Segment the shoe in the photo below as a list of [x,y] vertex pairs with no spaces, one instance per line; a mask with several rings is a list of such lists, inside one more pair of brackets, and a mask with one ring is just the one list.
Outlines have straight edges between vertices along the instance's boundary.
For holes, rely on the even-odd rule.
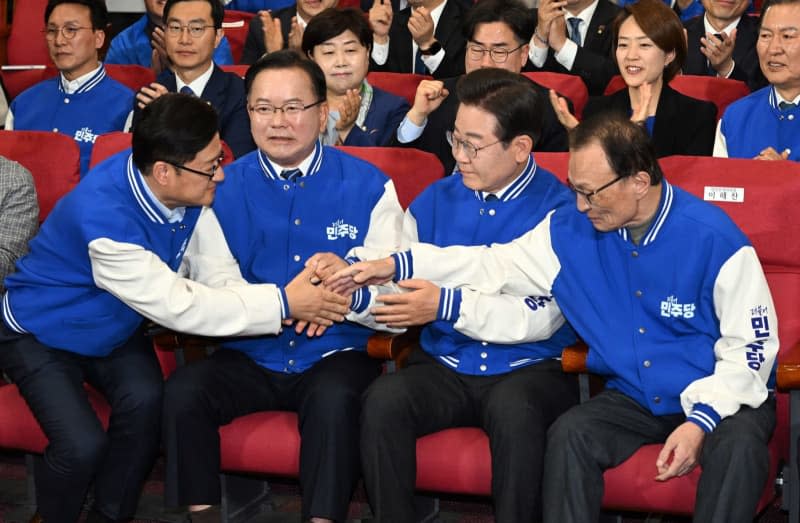
[[187,513],[187,523],[220,523],[222,519],[221,509],[219,505],[215,505],[199,511],[191,511]]
[[37,512],[31,517],[29,523],[43,523],[44,521],[41,515]]

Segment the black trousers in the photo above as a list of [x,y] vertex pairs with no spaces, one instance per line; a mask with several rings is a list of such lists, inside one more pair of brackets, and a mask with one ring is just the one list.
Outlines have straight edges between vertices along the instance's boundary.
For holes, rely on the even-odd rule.
[[218,427],[231,422],[234,418],[262,410],[285,410],[297,412],[301,438],[300,473],[303,518],[322,517],[342,522],[346,517],[350,498],[360,475],[359,450],[360,395],[380,372],[381,363],[358,351],[338,352],[322,360],[301,374],[283,374],[262,368],[243,352],[222,349],[214,353],[211,358],[180,368],[171,376],[166,385],[163,420],[163,440],[167,456],[165,493],[167,506],[220,503],[220,446]]
[[[544,492],[545,522],[560,523],[598,521],[603,493],[603,471],[622,463],[644,444],[664,442],[671,432],[686,420],[684,415],[655,416],[627,396],[617,391],[609,390],[572,409],[560,418],[549,430],[545,469]],[[706,435],[699,461],[702,473],[697,492],[694,519],[697,523],[718,523],[751,522],[767,479],[769,464],[767,444],[775,425],[775,400],[770,398],[757,409],[746,407],[719,423],[714,431]],[[658,473],[653,462],[653,478]]]
[[541,516],[540,487],[547,428],[560,414],[578,402],[576,377],[563,374],[559,361],[548,361],[515,370],[507,374],[492,376],[473,376],[460,374],[446,367],[419,349],[410,356],[407,367],[395,373],[382,376],[372,384],[365,394],[362,416],[362,456],[365,484],[376,522],[410,523],[416,520],[414,505],[416,466],[415,442],[418,437],[447,428],[473,426],[481,427],[489,436],[492,460],[492,487],[496,521],[510,523],[532,522]]
[[[36,461],[35,480],[38,511],[48,523],[74,523],[79,517],[89,484],[94,481],[95,500],[94,509],[113,520],[129,519],[134,515],[143,483],[151,469],[159,448],[163,379],[151,341],[138,330],[125,344],[104,357],[89,357],[48,347],[40,343],[32,335],[12,336],[0,344],[0,366],[16,384],[49,441],[42,460]],[[85,380],[103,394],[112,407],[108,431],[104,430],[89,402],[83,384]]]

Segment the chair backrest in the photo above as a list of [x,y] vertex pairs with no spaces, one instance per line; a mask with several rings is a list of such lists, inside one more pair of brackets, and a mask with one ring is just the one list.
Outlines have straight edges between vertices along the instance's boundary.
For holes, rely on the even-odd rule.
[[47,0],[23,0],[14,3],[12,24],[8,41],[8,63],[20,65],[52,65],[44,36],[40,33],[44,28],[43,18]]
[[[132,134],[120,131],[113,131],[115,132],[106,133],[98,136],[93,146],[89,165],[90,169],[109,157],[123,150],[131,147]],[[222,145],[226,160],[222,162],[224,166],[234,160],[233,154],[228,145],[223,140]]]
[[367,80],[370,84],[383,90],[404,98],[413,106],[418,84],[423,80],[431,80],[432,76],[409,73],[381,72],[370,72],[367,76]]
[[58,71],[52,65],[45,68],[38,67],[36,68],[17,70],[0,70],[0,76],[1,76],[9,98],[9,102],[25,90],[42,81],[57,75]]
[[566,183],[567,178],[569,154],[568,152],[535,152],[534,156],[537,164],[552,173],[564,183]]
[[[750,90],[744,82],[731,79],[705,76],[689,75],[678,75],[668,84],[675,90],[687,96],[714,103],[717,108],[717,120],[721,117],[728,105],[737,100],[750,94]],[[615,93],[627,86],[620,75],[615,75],[604,90],[606,95]]]
[[106,64],[105,67],[108,75],[115,80],[130,88],[135,92],[142,87],[155,81],[156,77],[155,72],[150,68],[138,65],[126,64]]
[[405,210],[415,197],[430,184],[444,176],[444,171],[441,163],[435,155],[411,148],[371,147],[342,146],[338,148],[352,155],[368,161],[373,164],[393,180],[399,201]]
[[40,210],[40,222],[43,222],[58,200],[76,186],[80,179],[80,153],[77,143],[70,137],[59,133],[40,131],[0,131],[0,154],[21,164],[29,170],[33,176]]
[[[578,119],[581,119],[583,110],[589,98],[588,89],[582,79],[578,76],[569,74],[552,72],[524,72],[522,74],[539,84],[560,94],[567,97],[572,102],[575,115]],[[549,100],[543,102],[550,104]]]
[[228,72],[234,73],[243,78],[251,65],[242,64],[240,65],[223,65],[219,66],[223,71]]
[[256,15],[250,12],[231,10],[226,10],[222,26],[230,46],[234,61],[236,64],[240,63],[251,19]]

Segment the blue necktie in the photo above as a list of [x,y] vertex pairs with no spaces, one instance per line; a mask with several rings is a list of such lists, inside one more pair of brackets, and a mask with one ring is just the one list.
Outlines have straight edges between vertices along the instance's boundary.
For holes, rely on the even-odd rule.
[[414,66],[414,73],[418,74],[422,74],[426,75],[429,74],[429,70],[422,60],[421,56],[422,56],[419,49],[417,49]]
[[498,198],[495,194],[491,193],[485,196],[485,201],[488,202],[497,201],[498,199]]
[[791,110],[797,107],[797,103],[785,102],[785,101],[779,103],[779,107],[782,111],[786,111]]
[[579,29],[579,27],[582,19],[575,17],[571,17],[567,19],[571,29],[570,40],[580,47],[581,45],[581,35]]
[[184,86],[180,89],[180,93],[192,96],[195,96],[195,94],[193,90],[188,86]]
[[290,182],[294,183],[297,177],[298,177],[302,174],[300,169],[294,168],[296,169],[291,169],[283,170],[280,175],[283,178]]

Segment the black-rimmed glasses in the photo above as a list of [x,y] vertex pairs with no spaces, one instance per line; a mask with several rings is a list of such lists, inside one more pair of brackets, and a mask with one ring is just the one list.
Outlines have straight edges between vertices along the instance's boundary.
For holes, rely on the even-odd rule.
[[171,165],[177,169],[183,170],[199,175],[209,178],[209,181],[213,179],[217,171],[220,167],[224,159],[224,155],[219,157],[217,163],[212,166],[210,173],[194,169],[181,164],[178,164],[167,161],[164,162]]
[[510,50],[502,48],[496,48],[488,49],[480,45],[471,42],[467,47],[468,58],[473,61],[481,61],[487,52],[494,63],[505,63],[511,53],[518,51],[521,47],[525,45],[524,43],[515,48]]
[[184,30],[188,30],[190,36],[195,39],[202,37],[206,30],[206,29],[216,27],[213,25],[208,25],[200,23],[191,23],[186,25],[182,25],[176,22],[171,22],[164,27],[167,34],[173,37],[177,37],[181,35]]
[[478,151],[486,148],[501,142],[503,140],[498,140],[494,142],[478,147],[468,141],[456,138],[453,131],[446,131],[446,138],[448,143],[451,147],[454,155],[460,147],[468,158],[468,159],[473,160],[477,155]]
[[249,110],[259,116],[268,117],[273,115],[279,112],[283,112],[285,116],[290,117],[298,116],[302,112],[310,108],[318,105],[327,100],[321,99],[305,106],[301,101],[292,101],[278,107],[268,104],[260,104],[248,107]]
[[575,193],[583,197],[589,205],[592,205],[592,198],[602,191],[606,189],[624,178],[625,177],[618,177],[598,188],[594,190],[589,192],[585,192],[580,190],[575,187],[569,179],[567,181],[568,187]]

